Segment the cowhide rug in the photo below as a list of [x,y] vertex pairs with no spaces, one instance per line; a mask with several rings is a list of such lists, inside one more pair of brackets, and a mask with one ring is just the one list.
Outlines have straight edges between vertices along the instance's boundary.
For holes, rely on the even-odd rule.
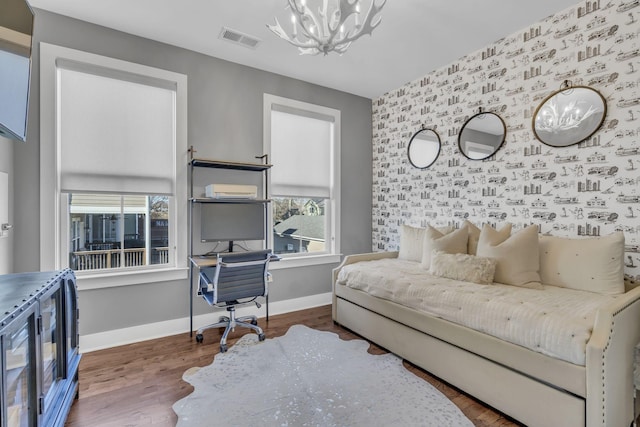
[[427,382],[405,369],[400,358],[392,354],[372,355],[367,352],[369,344],[362,340],[343,341],[334,333],[314,330],[301,325],[294,325],[284,336],[259,342],[256,334],[246,334],[225,353],[217,354],[212,364],[202,368],[190,368],[182,378],[194,386],[196,391],[172,405],[178,417],[178,427],[241,426],[431,426],[437,427],[473,425],[454,404]]

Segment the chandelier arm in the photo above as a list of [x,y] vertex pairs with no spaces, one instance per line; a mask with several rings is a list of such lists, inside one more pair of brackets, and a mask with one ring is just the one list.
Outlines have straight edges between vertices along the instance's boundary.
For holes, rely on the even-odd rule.
[[[313,46],[318,47],[322,45],[322,38],[320,34],[321,28],[322,30],[321,22],[318,21],[318,17],[313,13],[309,7],[305,4],[301,9],[296,8],[296,10],[301,17],[304,16],[308,17],[312,21],[310,26],[308,21],[306,21],[301,18],[300,21],[300,26],[305,37],[309,39],[314,41]],[[311,30],[312,25],[313,26],[318,29],[318,35],[314,34]],[[296,1],[294,0],[289,0],[289,3]],[[320,10],[320,14],[322,17],[322,10]],[[326,5],[326,0],[325,1],[325,7]]]
[[316,45],[310,41],[304,42],[299,41],[289,36],[276,18],[276,25],[266,25],[272,32],[281,38],[293,45],[300,48],[312,48]]
[[[311,28],[306,21],[302,19],[302,15],[308,17],[312,20],[312,25],[318,29],[319,34],[321,26],[316,16],[305,3],[300,9],[295,0],[288,0],[289,5],[292,10],[295,10],[295,12],[300,18],[299,23],[305,37],[316,42],[319,47],[322,41],[318,33],[317,37],[311,30]],[[304,45],[308,47],[310,45]]]
[[367,34],[371,35],[373,30],[381,23],[381,17],[376,16],[382,9],[386,2],[386,0],[384,0],[378,5],[376,5],[376,1],[373,0],[361,26],[351,33],[346,35],[344,39],[340,40],[339,44],[342,44],[354,41],[362,35]]
[[349,18],[352,15],[357,13],[357,5],[360,0],[356,0],[352,4],[348,0],[344,1],[339,1],[339,6],[333,14],[340,17],[332,28],[330,19],[327,16],[326,20],[329,36],[326,43],[330,45],[334,43],[341,45],[346,35],[340,33],[340,29]]

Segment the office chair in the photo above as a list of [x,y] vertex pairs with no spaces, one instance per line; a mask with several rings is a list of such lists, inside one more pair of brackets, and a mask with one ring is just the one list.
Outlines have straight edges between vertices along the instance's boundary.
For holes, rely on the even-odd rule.
[[271,249],[256,251],[218,254],[216,266],[202,269],[200,273],[198,292],[211,306],[225,307],[229,315],[220,317],[217,323],[202,327],[197,330],[196,341],[200,343],[203,341],[203,331],[207,329],[226,327],[220,342],[220,352],[226,352],[228,348],[226,342],[229,332],[236,327],[243,327],[248,328],[256,332],[260,341],[264,341],[265,336],[261,328],[257,326],[257,316],[245,316],[236,318],[235,307],[239,305],[254,302],[259,309],[261,305],[256,301],[257,297],[266,297],[268,293],[268,267],[271,256]]

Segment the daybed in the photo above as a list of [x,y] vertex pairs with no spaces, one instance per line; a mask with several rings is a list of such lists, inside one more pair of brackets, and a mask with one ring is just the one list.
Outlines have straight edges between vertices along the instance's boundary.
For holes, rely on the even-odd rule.
[[[633,375],[635,346],[640,342],[640,289],[623,280],[624,236],[620,233],[601,238],[570,239],[536,235],[534,245],[529,227],[492,246],[482,235],[495,236],[498,232],[485,225],[479,239],[474,242],[472,229],[455,232],[468,234],[466,243],[469,254],[441,255],[449,249],[432,237],[439,233],[431,228],[417,230],[403,225],[400,241],[400,251],[350,255],[333,271],[333,320],[529,426],[589,426],[626,427],[632,424],[636,411]],[[476,261],[493,259],[495,281],[505,282],[504,256],[524,260],[533,248],[538,254],[522,262],[534,262],[540,280],[513,285],[477,280],[467,272],[481,270]],[[434,272],[435,257],[451,256],[460,268]],[[529,235],[523,252],[523,242],[509,246],[515,236]],[[474,282],[458,278],[464,269]],[[426,270],[424,262],[430,255],[432,264]],[[502,254],[492,251],[502,246]]]

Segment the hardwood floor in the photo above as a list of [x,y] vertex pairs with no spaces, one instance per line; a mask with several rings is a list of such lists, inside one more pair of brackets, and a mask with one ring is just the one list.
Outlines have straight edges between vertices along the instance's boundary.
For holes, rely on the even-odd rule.
[[[204,342],[200,345],[187,333],[84,354],[81,361],[80,374],[79,399],[74,402],[65,427],[127,426],[174,426],[178,420],[172,409],[173,403],[191,393],[194,389],[180,378],[189,367],[209,365],[219,350],[220,331],[210,330],[204,332]],[[497,412],[409,363],[403,362],[408,369],[433,385],[457,405],[476,426],[494,426],[507,427],[520,425]],[[302,324],[315,329],[335,332],[343,339],[361,338],[332,322],[330,305],[317,308],[271,317],[268,324],[261,318],[259,322],[268,339],[284,335],[291,325]],[[247,330],[238,328],[228,339],[229,347]],[[375,354],[387,353],[384,349],[372,344],[368,352]]]

